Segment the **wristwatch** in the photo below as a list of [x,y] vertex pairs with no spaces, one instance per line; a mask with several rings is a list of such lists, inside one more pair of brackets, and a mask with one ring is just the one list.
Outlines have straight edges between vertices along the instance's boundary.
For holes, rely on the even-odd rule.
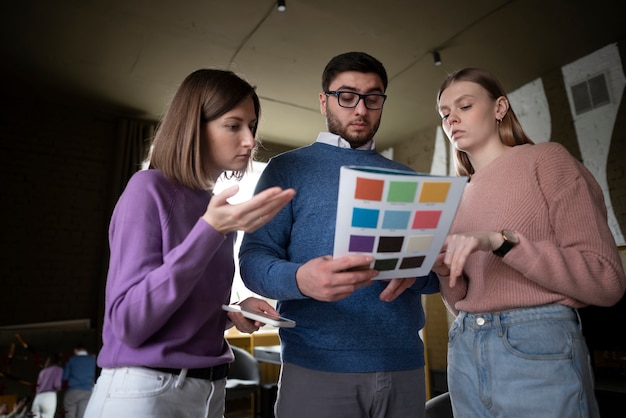
[[519,243],[519,239],[512,231],[506,230],[502,230],[501,232],[503,240],[504,240],[501,246],[492,252],[497,256],[503,257],[516,245]]

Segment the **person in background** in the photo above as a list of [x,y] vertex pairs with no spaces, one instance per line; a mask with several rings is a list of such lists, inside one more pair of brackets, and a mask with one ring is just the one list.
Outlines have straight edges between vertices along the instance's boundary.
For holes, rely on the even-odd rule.
[[443,83],[437,95],[437,104],[444,131],[455,148],[457,174],[470,177],[442,252],[433,269],[439,276],[443,300],[456,317],[449,334],[448,359],[448,386],[455,416],[490,417],[599,417],[589,355],[576,309],[589,305],[611,306],[621,298],[626,288],[626,281],[615,241],[607,224],[607,214],[601,189],[588,170],[560,144],[551,142],[534,145],[524,132],[499,81],[488,70],[467,67],[450,75]]
[[89,354],[84,346],[79,343],[74,347],[74,354],[66,363],[64,367],[63,380],[66,384],[66,389],[63,402],[65,413],[65,418],[82,418],[91,394],[95,380],[96,370],[96,361],[95,357]]
[[55,353],[48,355],[45,360],[43,369],[39,372],[37,381],[36,394],[32,402],[31,411],[34,418],[54,418],[57,407],[57,392],[62,389],[62,383],[63,369],[59,364],[59,356]]
[[275,411],[277,418],[360,417],[423,417],[425,399],[424,348],[419,333],[425,321],[421,300],[422,294],[439,292],[437,276],[373,280],[379,273],[370,267],[372,255],[351,255],[332,259],[340,168],[345,165],[370,166],[409,171],[413,170],[380,154],[375,147],[374,136],[380,125],[388,79],[384,66],[375,58],[363,52],[349,52],[333,57],[324,70],[319,98],[321,113],[325,115],[328,132],[320,133],[315,143],[272,158],[260,177],[256,192],[261,193],[272,185],[297,189],[297,195],[270,223],[254,232],[244,234],[240,254],[240,269],[244,283],[255,293],[278,300],[277,308],[281,314],[296,321],[296,327],[280,329],[282,365]]
[[9,413],[9,406],[4,402],[0,402],[0,418],[23,418],[31,415],[26,415],[29,410],[28,407],[28,401],[29,401],[28,397],[23,397],[18,400],[14,406],[13,410]]
[[[244,203],[230,204],[227,200],[238,192],[238,185],[233,186],[216,195],[211,194],[215,183],[221,176],[241,178],[251,164],[257,145],[257,129],[260,116],[260,103],[254,87],[232,72],[214,69],[200,69],[189,74],[178,89],[156,132],[148,169],[134,173],[116,204],[109,227],[110,259],[106,288],[103,345],[96,359],[101,370],[84,415],[89,418],[190,417],[222,418],[224,412],[226,376],[234,355],[224,336],[225,330],[235,324],[240,331],[249,333],[258,330],[261,323],[245,319],[241,313],[225,313],[220,306],[229,303],[234,272],[234,241],[237,231],[253,231],[271,219],[294,196],[294,191],[274,187]],[[249,298],[240,303],[246,307],[276,314],[276,310],[262,299]]]

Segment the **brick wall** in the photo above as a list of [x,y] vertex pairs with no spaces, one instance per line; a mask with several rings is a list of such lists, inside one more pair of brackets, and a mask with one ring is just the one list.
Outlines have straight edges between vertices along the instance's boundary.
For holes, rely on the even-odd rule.
[[0,263],[2,267],[0,298],[0,325],[88,318],[95,324],[97,318],[99,288],[103,267],[109,209],[110,174],[113,167],[115,118],[77,105],[70,106],[34,99],[31,93],[20,98],[3,93],[1,97],[3,110],[0,126],[0,172],[3,180],[1,214],[2,225]]

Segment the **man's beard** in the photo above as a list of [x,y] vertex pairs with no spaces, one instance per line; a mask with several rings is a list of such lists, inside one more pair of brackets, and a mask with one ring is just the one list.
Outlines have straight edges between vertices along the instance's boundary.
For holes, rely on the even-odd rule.
[[[355,149],[360,147],[372,140],[380,125],[380,118],[375,125],[368,130],[359,132],[352,134],[348,134],[348,127],[342,126],[341,122],[332,112],[327,109],[326,116],[326,123],[329,132],[340,136],[350,143],[351,148]],[[360,120],[367,121],[364,118]]]

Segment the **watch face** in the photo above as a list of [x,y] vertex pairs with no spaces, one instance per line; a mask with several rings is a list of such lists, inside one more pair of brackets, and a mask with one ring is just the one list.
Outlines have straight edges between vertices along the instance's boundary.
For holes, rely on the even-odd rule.
[[519,243],[519,240],[517,236],[512,232],[507,230],[503,230],[502,233],[504,239],[514,245]]

